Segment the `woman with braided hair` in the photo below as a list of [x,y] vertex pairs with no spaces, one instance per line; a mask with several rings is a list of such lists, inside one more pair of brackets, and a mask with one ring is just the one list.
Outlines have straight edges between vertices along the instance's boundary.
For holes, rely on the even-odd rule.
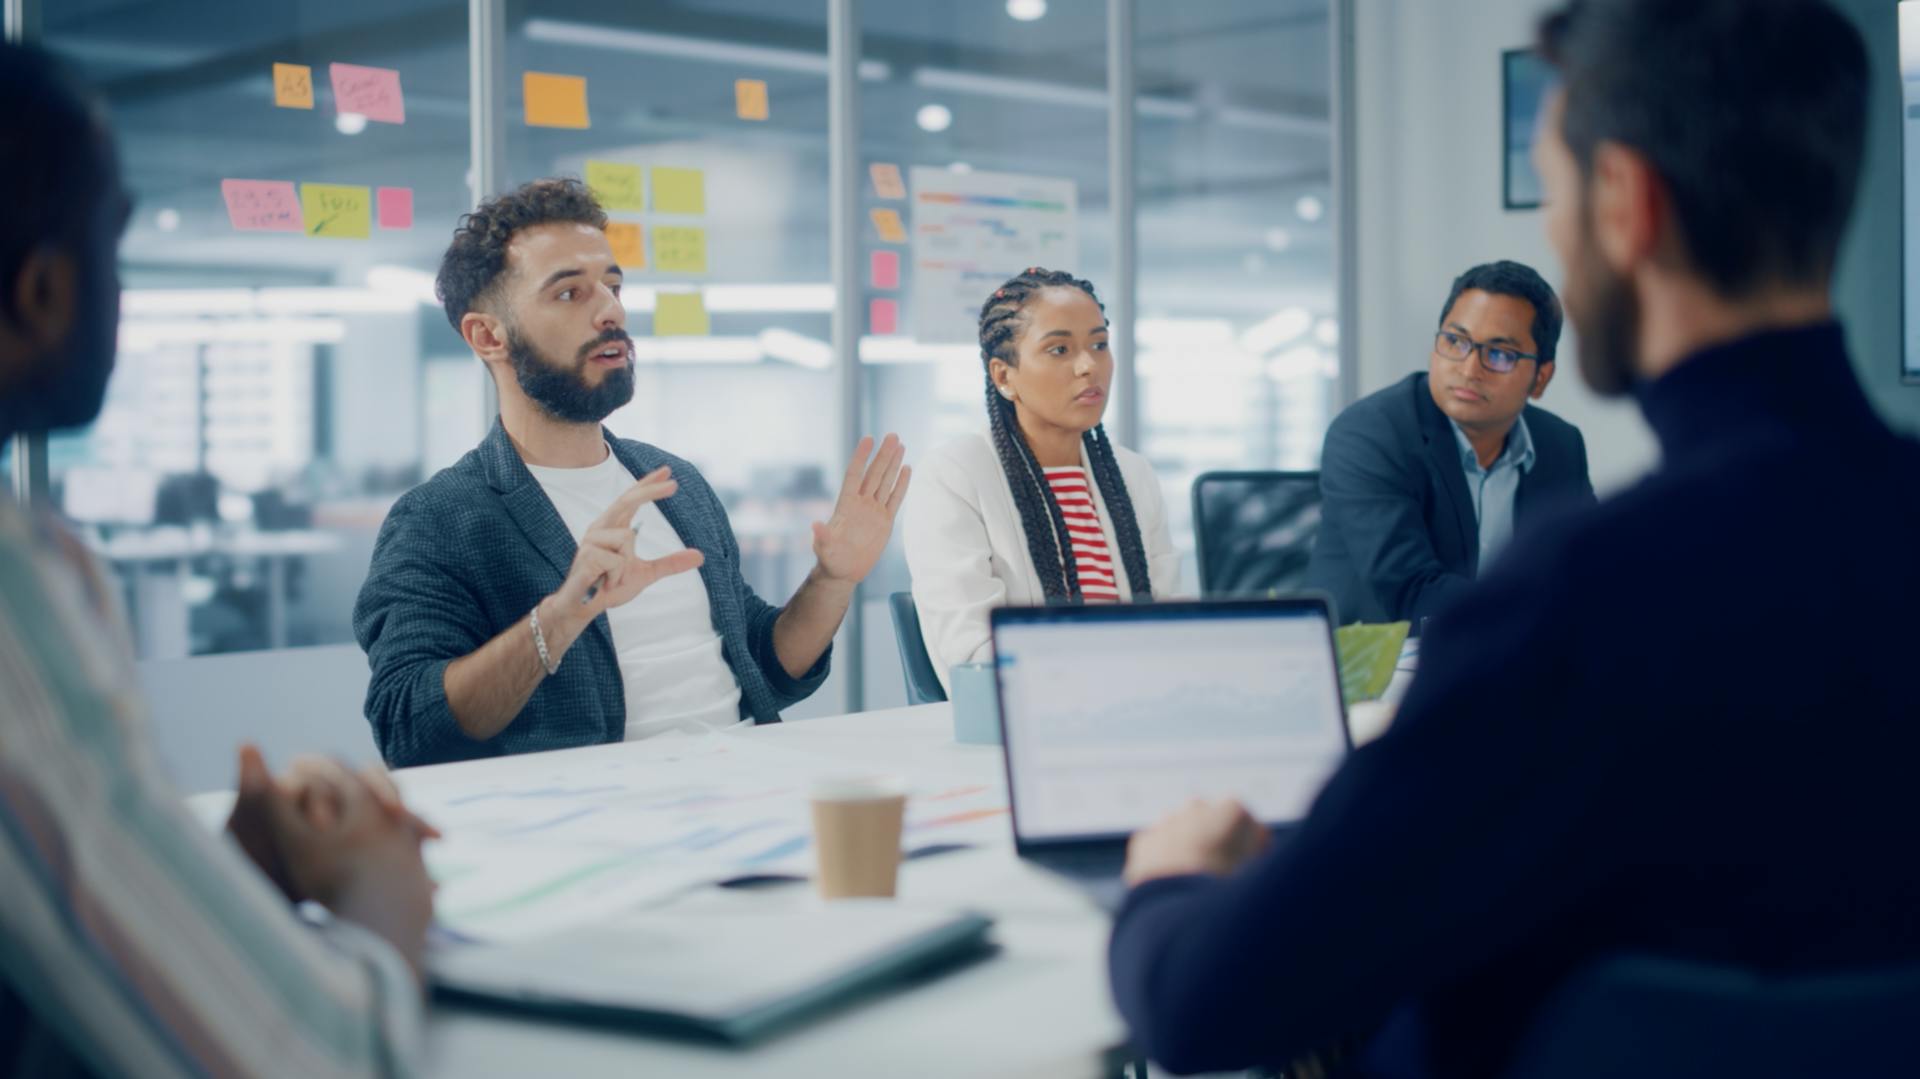
[[989,659],[989,609],[1003,605],[1151,600],[1178,588],[1179,559],[1173,548],[1159,485],[1144,457],[1110,443],[1101,424],[1113,373],[1105,313],[1090,283],[1064,272],[1030,268],[999,287],[982,307],[979,327],[989,431],[960,438],[931,453],[915,476],[919,485],[905,507],[905,551],[927,650],[944,684],[953,665]]

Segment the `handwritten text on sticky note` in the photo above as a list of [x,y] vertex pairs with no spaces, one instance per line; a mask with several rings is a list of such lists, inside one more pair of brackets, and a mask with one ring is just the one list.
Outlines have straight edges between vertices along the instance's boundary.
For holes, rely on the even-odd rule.
[[276,107],[307,109],[314,109],[314,99],[311,68],[305,65],[274,63],[272,67],[275,102]]
[[642,188],[642,171],[641,166],[589,159],[585,168],[585,179],[593,194],[603,208],[610,210],[641,211],[645,209]]
[[329,68],[337,112],[361,114],[371,121],[396,124],[405,123],[404,102],[398,70],[339,63],[332,63]]
[[707,270],[706,234],[704,229],[657,225],[653,228],[655,268],[664,272],[694,274],[705,274]]
[[523,73],[524,118],[528,126],[582,129],[590,128],[586,79],[582,77],[529,71]]
[[906,192],[899,167],[895,164],[879,162],[870,164],[870,175],[876,195],[884,199],[905,199]]
[[647,265],[645,253],[643,228],[640,224],[627,222],[609,222],[605,233],[616,262],[621,267],[632,269],[645,269]]
[[371,231],[371,190],[364,186],[302,183],[299,188],[306,235],[327,238],[368,238]]
[[299,232],[303,231],[300,201],[294,184],[289,181],[271,181],[236,179],[224,179],[220,185],[233,228],[244,231],[266,231]]
[[890,209],[874,209],[869,213],[882,241],[889,243],[900,244],[907,242],[907,236],[901,219],[897,211]]
[[707,336],[710,332],[710,321],[700,292],[688,293],[661,293],[656,296],[654,315],[654,336]]

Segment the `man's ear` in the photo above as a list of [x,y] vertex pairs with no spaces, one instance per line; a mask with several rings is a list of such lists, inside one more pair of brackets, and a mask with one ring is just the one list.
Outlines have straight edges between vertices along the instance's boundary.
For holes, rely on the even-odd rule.
[[1551,361],[1537,364],[1533,387],[1530,391],[1529,395],[1532,400],[1540,400],[1555,375],[1556,364]]
[[1595,149],[1587,186],[1590,223],[1600,256],[1614,273],[1627,277],[1641,264],[1654,257],[1659,247],[1663,222],[1668,218],[1667,193],[1651,162],[1640,151],[1613,141],[1602,141]]
[[508,352],[507,330],[502,319],[492,314],[479,311],[470,311],[461,318],[460,334],[472,351],[484,362],[491,364],[506,360]]
[[45,351],[58,347],[71,334],[78,309],[78,266],[72,254],[49,245],[41,245],[28,252],[11,284],[11,318],[15,331],[23,337],[34,351]]

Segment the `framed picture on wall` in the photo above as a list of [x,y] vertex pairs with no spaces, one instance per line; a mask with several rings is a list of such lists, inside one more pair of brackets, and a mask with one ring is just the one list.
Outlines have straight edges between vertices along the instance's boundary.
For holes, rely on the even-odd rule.
[[1902,308],[1902,382],[1920,386],[1920,3],[1904,0],[1897,8],[1902,114],[1903,207]]
[[1533,138],[1545,91],[1552,78],[1551,68],[1531,49],[1513,49],[1502,52],[1502,103],[1503,205],[1506,210],[1534,209],[1541,205],[1542,187],[1531,158]]

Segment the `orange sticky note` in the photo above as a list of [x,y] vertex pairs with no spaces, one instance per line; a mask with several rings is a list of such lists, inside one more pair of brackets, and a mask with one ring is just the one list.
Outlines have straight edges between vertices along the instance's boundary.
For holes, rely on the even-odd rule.
[[523,73],[524,118],[528,126],[582,129],[590,128],[586,79],[582,77],[529,71]]
[[311,70],[310,66],[275,62],[273,66],[273,80],[276,106],[286,108],[314,109],[314,99]]
[[737,115],[743,120],[756,121],[766,121],[769,117],[769,108],[767,86],[763,80],[742,79],[735,82]]
[[643,228],[640,224],[625,222],[608,222],[605,232],[617,264],[628,269],[646,269],[647,263],[644,248]]
[[876,195],[884,199],[905,199],[906,193],[899,166],[889,163],[878,162],[870,164],[870,175]]
[[873,209],[869,214],[883,242],[899,244],[907,242],[907,236],[898,212],[892,209]]

